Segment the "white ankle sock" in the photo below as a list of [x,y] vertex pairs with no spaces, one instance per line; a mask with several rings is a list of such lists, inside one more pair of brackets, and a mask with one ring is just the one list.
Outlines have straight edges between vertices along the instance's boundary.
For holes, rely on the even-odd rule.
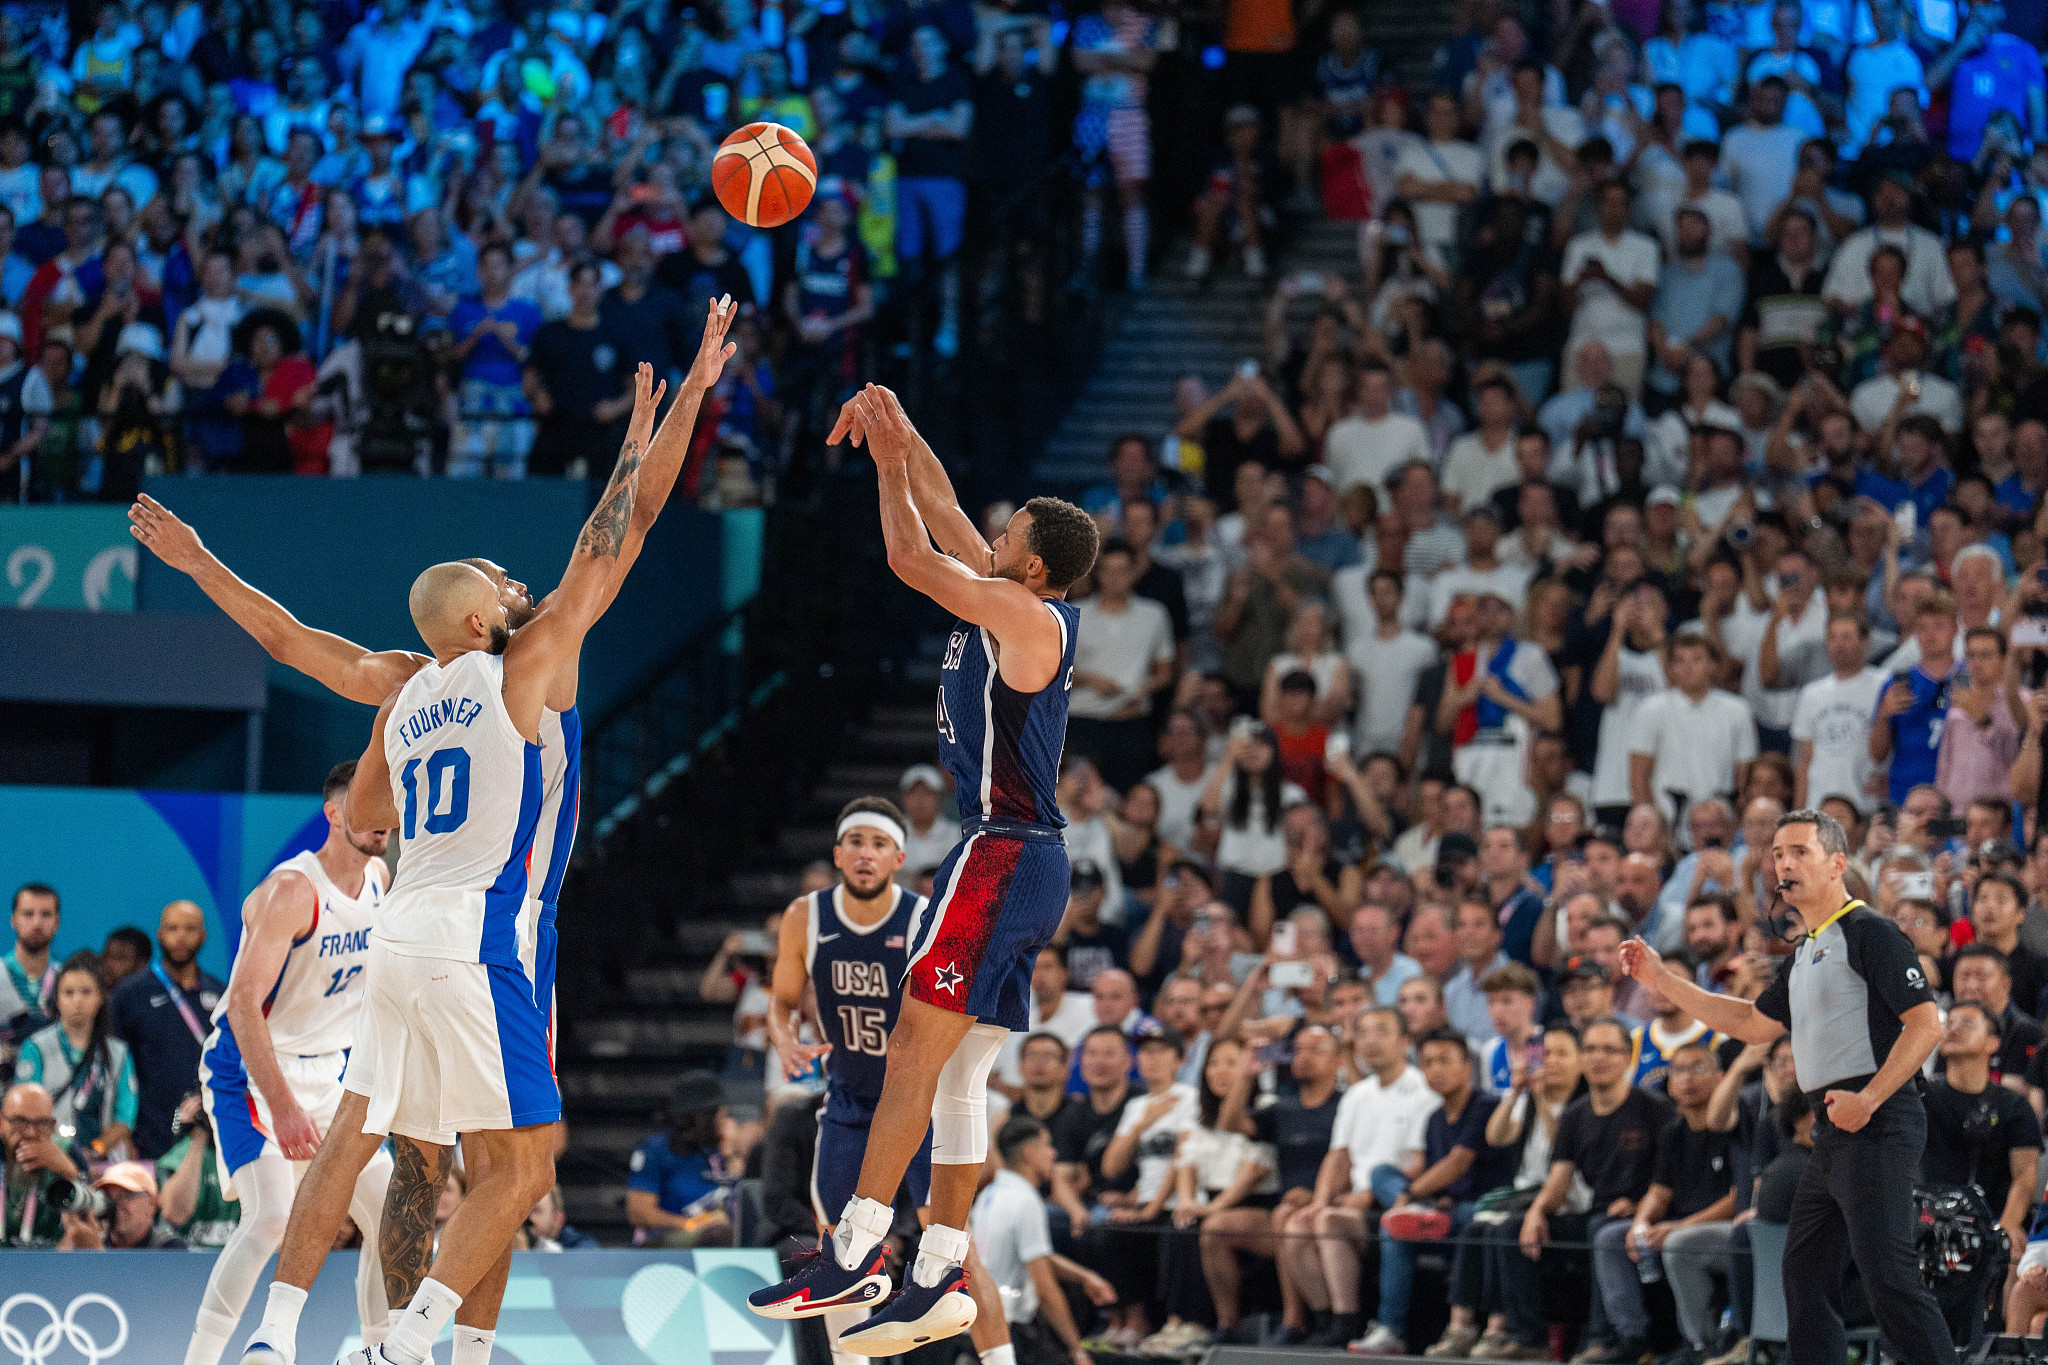
[[856,1195],[848,1202],[839,1219],[833,1238],[833,1251],[839,1265],[844,1269],[850,1270],[858,1268],[887,1234],[893,1223],[893,1209],[888,1205]]
[[388,1338],[383,1348],[387,1357],[398,1365],[423,1365],[430,1357],[433,1343],[461,1304],[461,1296],[429,1276],[424,1280],[405,1310],[401,1321]]
[[270,1288],[261,1324],[252,1340],[259,1340],[295,1359],[297,1329],[301,1313],[307,1298],[307,1291],[292,1285],[274,1281]]
[[490,1358],[496,1331],[465,1326],[458,1324],[455,1329],[452,1365],[486,1365]]
[[1013,1343],[1007,1342],[978,1353],[981,1365],[1017,1365]]
[[969,1235],[966,1231],[932,1223],[924,1229],[912,1274],[916,1283],[927,1288],[935,1287],[950,1268],[963,1264],[970,1245]]

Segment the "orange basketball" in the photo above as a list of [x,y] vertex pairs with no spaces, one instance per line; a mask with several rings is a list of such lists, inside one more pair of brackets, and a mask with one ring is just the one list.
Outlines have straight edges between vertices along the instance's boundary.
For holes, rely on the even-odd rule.
[[811,200],[817,181],[817,167],[812,151],[800,135],[788,127],[770,122],[753,122],[737,130],[724,140],[714,158],[711,176],[713,189],[726,211],[752,227],[773,228],[801,215]]

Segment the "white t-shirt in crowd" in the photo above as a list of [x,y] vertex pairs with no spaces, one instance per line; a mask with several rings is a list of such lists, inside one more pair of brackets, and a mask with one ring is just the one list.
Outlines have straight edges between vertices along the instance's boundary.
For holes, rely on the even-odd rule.
[[1187,1133],[1175,1165],[1194,1169],[1197,1190],[1204,1197],[1220,1194],[1235,1182],[1241,1169],[1249,1165],[1261,1167],[1266,1173],[1248,1193],[1278,1195],[1277,1156],[1271,1145],[1254,1141],[1240,1133],[1198,1126]]
[[1380,638],[1376,632],[1355,640],[1346,651],[1355,675],[1355,686],[1360,695],[1353,728],[1353,760],[1361,765],[1366,756],[1377,751],[1397,753],[1420,675],[1437,660],[1438,650],[1432,638],[1406,628],[1390,639]]
[[[1656,284],[1660,265],[1657,242],[1644,234],[1625,228],[1613,242],[1596,229],[1573,237],[1567,247],[1560,278],[1566,286],[1578,278],[1588,260],[1600,260],[1610,281],[1623,285]],[[1572,320],[1569,344],[1575,346],[1594,339],[1603,342],[1610,351],[1645,354],[1645,314],[1626,303],[1613,285],[1605,281],[1587,280],[1580,286],[1578,307]]]
[[1680,208],[1691,207],[1701,211],[1707,218],[1710,230],[1709,249],[1715,251],[1725,251],[1732,244],[1747,244],[1749,229],[1741,201],[1733,193],[1711,186],[1705,194],[1697,196],[1682,196],[1670,205],[1668,213],[1660,225],[1660,235],[1666,252],[1676,252],[1676,213]]
[[1483,503],[1499,490],[1512,487],[1521,480],[1515,457],[1516,436],[1511,428],[1505,434],[1499,446],[1489,449],[1480,430],[1473,430],[1458,437],[1449,447],[1443,468],[1442,491],[1454,496],[1460,509],[1469,509]]
[[[1487,152],[1488,183],[1498,194],[1508,183],[1507,152],[1517,141],[1526,140],[1537,142],[1539,161],[1529,187],[1531,196],[1550,207],[1558,207],[1570,191],[1570,172],[1554,162],[1541,142],[1514,121],[1515,110],[1511,103],[1503,112],[1490,113],[1483,137]],[[1541,111],[1546,129],[1555,140],[1575,151],[1588,134],[1579,110],[1548,105]]]
[[[1484,158],[1476,145],[1461,141],[1440,143],[1418,139],[1405,148],[1396,166],[1396,176],[1405,175],[1433,184],[1462,183],[1477,192],[1484,178]],[[1458,239],[1458,205],[1417,200],[1412,205],[1417,229],[1425,244],[1439,254]]]
[[1307,671],[1314,680],[1318,699],[1327,697],[1333,688],[1340,664],[1344,661],[1342,653],[1334,650],[1320,653],[1308,660],[1292,652],[1283,652],[1272,657],[1268,665],[1275,677],[1284,679],[1290,672]]
[[1030,1322],[1037,1316],[1038,1298],[1028,1270],[1032,1262],[1053,1255],[1046,1200],[1023,1176],[1007,1169],[1000,1170],[972,1203],[969,1227],[981,1260],[998,1290],[1008,1323]]
[[1213,771],[1213,766],[1205,766],[1201,774],[1191,782],[1181,782],[1170,764],[1149,773],[1146,780],[1159,794],[1160,814],[1155,828],[1160,840],[1186,850],[1193,837],[1197,823],[1199,799]]
[[1069,694],[1069,713],[1077,718],[1108,719],[1138,695],[1155,662],[1170,662],[1174,656],[1170,617],[1164,606],[1153,599],[1132,595],[1121,612],[1108,610],[1096,596],[1079,603],[1074,671],[1104,675],[1118,683],[1118,694],[1106,697],[1092,688],[1076,686]]
[[1732,189],[1741,202],[1751,242],[1762,244],[1768,220],[1789,195],[1797,166],[1797,154],[1807,137],[1802,131],[1782,122],[1769,127],[1747,122],[1727,132],[1722,143],[1722,163]]
[[1905,255],[1907,266],[1900,292],[1903,303],[1926,320],[1955,302],[1957,293],[1941,237],[1911,223],[1897,230],[1874,225],[1853,232],[1840,244],[1829,264],[1822,291],[1824,299],[1853,310],[1874,297],[1869,270],[1870,261],[1879,245],[1892,245]]
[[[1761,681],[1760,662],[1763,634],[1769,623],[1769,611],[1751,611],[1747,600],[1738,596],[1734,618],[1723,625],[1723,641],[1743,661],[1742,694],[1760,725],[1780,730],[1789,728],[1798,697],[1798,684],[1767,690]],[[1809,649],[1824,649],[1827,613],[1824,591],[1817,587],[1797,622],[1786,616],[1777,627],[1777,648],[1781,670],[1788,668],[1799,654]]]
[[[1938,375],[1922,372],[1917,376],[1921,387],[1920,397],[1908,403],[1905,414],[1925,413],[1934,417],[1944,432],[1952,436],[1961,432],[1963,423],[1963,406],[1961,394],[1954,384]],[[1891,373],[1877,375],[1856,386],[1850,395],[1850,409],[1860,428],[1874,435],[1881,431],[1898,396],[1900,380]]]
[[1756,758],[1758,750],[1754,719],[1747,704],[1732,693],[1713,688],[1697,703],[1676,689],[1669,689],[1646,700],[1636,712],[1631,754],[1649,754],[1654,760],[1650,784],[1654,799],[1669,821],[1675,813],[1669,792],[1684,792],[1688,807],[1711,796],[1729,797],[1736,789],[1736,766]]
[[1415,417],[1393,412],[1375,421],[1359,414],[1348,415],[1332,425],[1325,436],[1323,462],[1336,476],[1340,495],[1361,484],[1370,484],[1384,503],[1387,497],[1386,478],[1395,469],[1412,460],[1432,461],[1427,431]]
[[1333,1125],[1330,1146],[1346,1148],[1350,1155],[1353,1192],[1368,1190],[1372,1171],[1380,1165],[1402,1165],[1424,1149],[1428,1119],[1442,1104],[1441,1097],[1429,1088],[1418,1068],[1406,1065],[1393,1083],[1383,1087],[1377,1075],[1370,1073],[1343,1093]]
[[1807,780],[1808,804],[1814,805],[1831,794],[1850,797],[1862,811],[1868,812],[1878,800],[1866,790],[1873,766],[1868,749],[1869,732],[1882,691],[1892,676],[1878,667],[1867,667],[1845,681],[1832,673],[1805,686],[1798,695],[1790,727],[1795,746],[1802,741],[1812,744]]
[[1631,650],[1624,640],[1618,652],[1618,672],[1614,699],[1603,708],[1598,734],[1591,799],[1594,806],[1632,804],[1629,782],[1630,753],[1637,713],[1646,702],[1667,689],[1662,657],[1656,652]]
[[1165,1093],[1174,1096],[1175,1104],[1165,1115],[1141,1129],[1140,1125],[1146,1111],[1158,1097],[1150,1092],[1136,1092],[1127,1100],[1116,1130],[1117,1137],[1138,1132],[1136,1157],[1137,1181],[1133,1192],[1140,1204],[1149,1202],[1165,1189],[1171,1177],[1180,1135],[1197,1126],[1199,1119],[1199,1100],[1194,1087],[1176,1081]]
[[[1271,812],[1271,823],[1269,828],[1260,789],[1254,785],[1248,808],[1248,815],[1243,828],[1234,827],[1229,820],[1236,782],[1244,779],[1242,773],[1233,773],[1225,784],[1221,809],[1224,823],[1217,850],[1217,864],[1221,870],[1255,877],[1275,874],[1287,864],[1284,834],[1279,811]],[[1306,791],[1295,783],[1282,781],[1280,805],[1282,809],[1308,799]]]
[[958,822],[948,821],[942,813],[922,835],[913,827],[906,825],[905,863],[897,878],[908,886],[926,869],[936,868],[959,841],[960,835]]

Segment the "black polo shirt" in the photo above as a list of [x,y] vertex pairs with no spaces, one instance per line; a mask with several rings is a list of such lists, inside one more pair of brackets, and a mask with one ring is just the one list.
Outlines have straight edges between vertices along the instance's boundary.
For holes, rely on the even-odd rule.
[[1830,921],[1817,933],[1804,935],[1755,1004],[1758,1011],[1790,1030],[1799,1087],[1810,1094],[1848,1080],[1871,1077],[1879,1070],[1903,1031],[1900,1016],[1920,1004],[1933,1002],[1933,994],[1912,944],[1893,923],[1859,901]]
[[[130,1046],[140,1094],[134,1135],[139,1154],[153,1160],[172,1147],[171,1123],[178,1103],[196,1087],[203,1037],[195,1037],[164,983],[148,967],[126,978],[113,992],[110,1001],[111,1031]],[[201,971],[197,988],[183,993],[204,1030],[225,988],[222,983]]]
[[1923,1096],[1929,1121],[1921,1171],[1923,1181],[1932,1186],[1978,1185],[1994,1213],[2002,1215],[2011,1184],[2010,1153],[2015,1150],[2041,1148],[2043,1135],[2028,1100],[1992,1080],[1980,1093],[1970,1094],[1951,1087],[1945,1079],[1930,1083]]

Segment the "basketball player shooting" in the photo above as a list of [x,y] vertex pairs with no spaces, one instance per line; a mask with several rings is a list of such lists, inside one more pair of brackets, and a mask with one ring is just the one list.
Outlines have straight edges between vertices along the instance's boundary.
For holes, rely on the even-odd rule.
[[1094,565],[1099,533],[1086,512],[1057,498],[1033,498],[990,545],[960,508],[942,466],[889,390],[871,385],[847,402],[829,439],[865,443],[878,469],[881,519],[891,568],[903,581],[958,615],[942,665],[937,722],[942,760],[956,780],[964,837],[937,870],[933,900],[914,928],[899,1017],[889,1038],[886,1069],[854,1195],[839,1212],[828,1251],[781,1284],[755,1292],[749,1302],[764,1317],[807,1317],[872,1302],[890,1289],[880,1245],[892,1222],[890,1202],[930,1131],[932,1164],[930,1218],[906,1282],[864,1323],[840,1334],[843,1348],[870,1357],[890,1356],[969,1328],[977,1312],[964,1286],[968,1214],[987,1150],[986,1079],[1007,1031],[1027,1027],[1031,965],[1060,922],[1067,896],[1069,870],[1054,789],[1065,732],[1077,617],[1064,592]]

